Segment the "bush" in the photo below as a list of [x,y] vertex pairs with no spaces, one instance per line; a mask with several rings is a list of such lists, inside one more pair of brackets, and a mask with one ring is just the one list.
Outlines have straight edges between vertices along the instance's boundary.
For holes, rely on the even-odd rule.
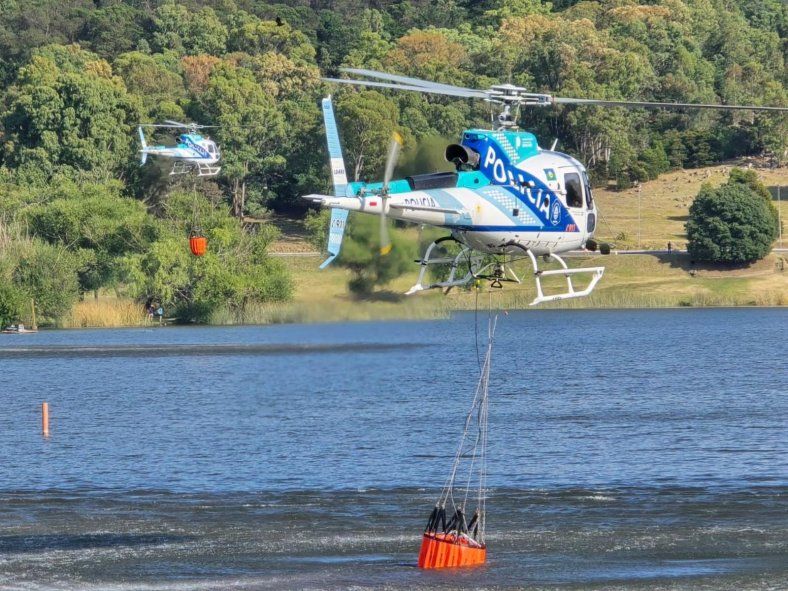
[[670,170],[670,162],[663,143],[657,141],[649,148],[643,151],[639,158],[640,164],[643,168],[648,178],[637,180],[645,180],[656,179],[662,173]]
[[397,231],[389,230],[393,248],[385,257],[380,254],[379,218],[375,216],[354,214],[349,217],[349,222],[341,253],[337,260],[338,265],[351,269],[353,276],[347,285],[352,293],[359,295],[370,295],[375,287],[384,285],[406,272],[410,267],[415,254],[414,244],[401,237]]
[[25,296],[18,287],[8,283],[0,284],[0,328],[3,328],[19,320],[25,305]]
[[324,252],[327,247],[331,211],[328,207],[323,209],[309,211],[306,216],[304,225],[307,232],[307,239],[311,245],[315,247],[319,252]]
[[[167,203],[167,212],[172,216],[171,220],[161,222],[158,232],[159,236],[144,252],[129,254],[123,260],[124,279],[130,295],[140,300],[152,299],[162,304],[169,315],[173,315],[183,322],[210,322],[214,313],[222,308],[241,312],[247,304],[285,301],[291,297],[293,286],[287,270],[281,261],[267,255],[267,246],[278,236],[275,228],[265,225],[258,226],[257,233],[246,233],[225,206],[214,207],[201,195],[190,193],[174,193]],[[208,241],[208,252],[202,257],[192,256],[189,251],[188,238],[189,228],[199,223]],[[191,222],[178,221],[191,218]]]
[[76,259],[72,254],[61,248],[35,240],[33,240],[17,260],[13,275],[13,282],[27,297],[35,300],[37,310],[45,317],[51,320],[57,320],[66,314],[79,297],[79,290]]
[[778,232],[778,222],[772,205],[746,183],[736,179],[732,177],[728,183],[715,189],[705,184],[692,204],[686,228],[688,237],[688,253],[695,259],[701,261],[735,264],[749,263],[761,259],[768,254]]

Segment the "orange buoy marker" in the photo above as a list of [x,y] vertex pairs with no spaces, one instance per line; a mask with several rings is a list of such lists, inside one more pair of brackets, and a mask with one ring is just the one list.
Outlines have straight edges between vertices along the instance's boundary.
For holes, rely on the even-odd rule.
[[49,428],[49,407],[47,402],[42,402],[42,432],[44,437],[49,437],[50,433]]
[[207,251],[207,238],[203,236],[192,235],[189,240],[190,249],[193,255],[198,256],[204,256]]
[[[486,460],[489,381],[493,340],[497,319],[490,314],[488,329],[488,346],[472,405],[465,422],[465,428],[456,453],[453,467],[439,498],[429,517],[423,536],[418,561],[419,568],[429,569],[476,566],[486,562],[485,523],[486,499]],[[466,522],[466,507],[469,501],[473,502],[472,493],[476,498],[476,508],[470,521]],[[460,468],[468,474],[460,479],[461,486],[454,486]]]

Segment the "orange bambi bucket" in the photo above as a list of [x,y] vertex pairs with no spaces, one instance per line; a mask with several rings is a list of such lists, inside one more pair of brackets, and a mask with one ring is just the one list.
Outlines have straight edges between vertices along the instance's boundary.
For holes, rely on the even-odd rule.
[[486,546],[475,546],[473,541],[469,541],[466,537],[450,534],[432,533],[424,533],[418,560],[418,567],[428,569],[472,566],[484,564],[486,558]]
[[203,236],[192,236],[189,240],[190,249],[193,255],[198,256],[202,256],[206,254],[207,250],[207,238]]

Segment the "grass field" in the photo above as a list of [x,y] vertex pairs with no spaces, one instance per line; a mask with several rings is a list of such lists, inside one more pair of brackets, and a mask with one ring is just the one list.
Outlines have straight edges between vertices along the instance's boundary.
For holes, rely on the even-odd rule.
[[[598,190],[594,192],[600,214],[600,222],[597,232],[598,239],[614,242],[618,248],[665,249],[669,240],[675,248],[686,249],[686,237],[684,229],[690,205],[704,183],[719,185],[727,180],[731,165],[722,165],[707,168],[666,173],[656,180],[643,183],[640,187],[622,191]],[[780,204],[783,221],[788,215],[788,166],[777,169],[757,169],[758,175],[767,186],[783,186]]]

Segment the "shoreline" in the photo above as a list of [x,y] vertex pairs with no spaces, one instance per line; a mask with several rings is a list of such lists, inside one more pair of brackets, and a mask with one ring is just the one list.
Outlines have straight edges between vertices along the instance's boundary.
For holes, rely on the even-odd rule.
[[[313,317],[311,313],[303,315],[295,306],[290,317],[258,322],[254,321],[201,323],[180,323],[175,321],[159,325],[158,323],[85,325],[81,326],[71,325],[54,325],[39,327],[39,332],[82,330],[151,329],[184,328],[240,327],[269,326],[287,324],[296,324],[309,325],[374,322],[422,321],[433,321],[448,320],[454,314],[469,314],[475,311],[473,307],[427,308],[415,315],[406,310],[401,314],[389,313],[376,317],[362,313],[355,315],[339,315],[322,314],[320,318]],[[562,306],[512,307],[501,305],[495,309],[508,313],[570,312],[595,312],[678,310],[760,309],[787,310],[788,305],[760,304],[744,303],[740,304],[700,305],[628,306]],[[487,306],[480,305],[478,311],[484,314],[487,310]],[[487,295],[487,291],[479,295]]]

